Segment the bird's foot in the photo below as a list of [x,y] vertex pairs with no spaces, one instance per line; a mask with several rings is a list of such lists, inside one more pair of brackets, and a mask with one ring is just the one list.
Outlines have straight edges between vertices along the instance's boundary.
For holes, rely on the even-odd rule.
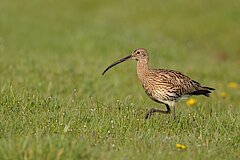
[[176,119],[176,114],[173,114],[173,117],[175,121]]
[[146,112],[145,119],[147,119],[153,115],[154,115],[155,109],[154,108],[150,109],[147,113]]

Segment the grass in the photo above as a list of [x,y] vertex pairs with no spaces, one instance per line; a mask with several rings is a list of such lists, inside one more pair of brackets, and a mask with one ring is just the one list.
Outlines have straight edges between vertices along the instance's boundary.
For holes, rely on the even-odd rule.
[[[91,1],[87,0],[75,1],[42,1],[38,0],[32,1],[13,1],[1,0],[0,5],[0,153],[0,159],[150,159],[239,159],[240,147],[239,88],[234,89],[228,88],[228,82],[235,82],[239,84],[240,51],[239,12],[240,3],[236,0],[208,1],[155,1],[149,2],[141,1]],[[136,76],[135,62],[126,62],[109,71],[103,78],[101,72],[112,62],[127,55],[137,47],[146,47],[150,54],[150,65],[155,68],[168,68],[181,71],[203,84],[216,88],[211,98],[195,97],[197,101],[196,106],[188,107],[183,100],[178,105],[176,122],[171,116],[161,115],[155,115],[147,121],[143,119],[147,110],[152,107],[166,108],[164,106],[151,101],[145,94]],[[177,143],[185,145],[188,149],[180,150],[175,147]],[[221,97],[221,92],[225,92],[227,96]]]

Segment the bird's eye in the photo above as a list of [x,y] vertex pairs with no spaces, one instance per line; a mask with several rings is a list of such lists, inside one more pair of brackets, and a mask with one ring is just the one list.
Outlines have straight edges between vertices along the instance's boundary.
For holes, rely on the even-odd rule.
[[140,51],[138,51],[137,54],[140,54]]

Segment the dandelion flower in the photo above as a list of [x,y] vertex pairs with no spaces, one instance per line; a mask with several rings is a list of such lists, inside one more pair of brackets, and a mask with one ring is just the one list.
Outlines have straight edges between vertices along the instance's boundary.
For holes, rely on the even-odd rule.
[[222,98],[226,98],[227,97],[227,93],[223,91],[223,92],[220,93],[220,95]]
[[228,82],[228,87],[232,89],[237,89],[238,87],[238,83],[234,82],[230,82],[229,84]]
[[181,144],[176,144],[176,148],[180,150],[185,150],[187,147],[185,145]]
[[186,102],[187,105],[191,107],[192,106],[196,105],[197,101],[197,100],[193,98],[189,98]]

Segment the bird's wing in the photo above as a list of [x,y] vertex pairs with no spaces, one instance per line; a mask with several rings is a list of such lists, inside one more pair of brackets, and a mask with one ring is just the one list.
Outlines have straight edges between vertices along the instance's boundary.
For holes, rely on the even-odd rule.
[[158,81],[160,85],[158,86],[163,87],[167,87],[166,89],[175,93],[179,95],[186,95],[190,94],[195,91],[199,89],[201,86],[199,83],[191,79],[187,76],[178,71],[161,69],[153,69],[153,72],[150,73],[155,75],[152,76],[156,77],[156,81]]

